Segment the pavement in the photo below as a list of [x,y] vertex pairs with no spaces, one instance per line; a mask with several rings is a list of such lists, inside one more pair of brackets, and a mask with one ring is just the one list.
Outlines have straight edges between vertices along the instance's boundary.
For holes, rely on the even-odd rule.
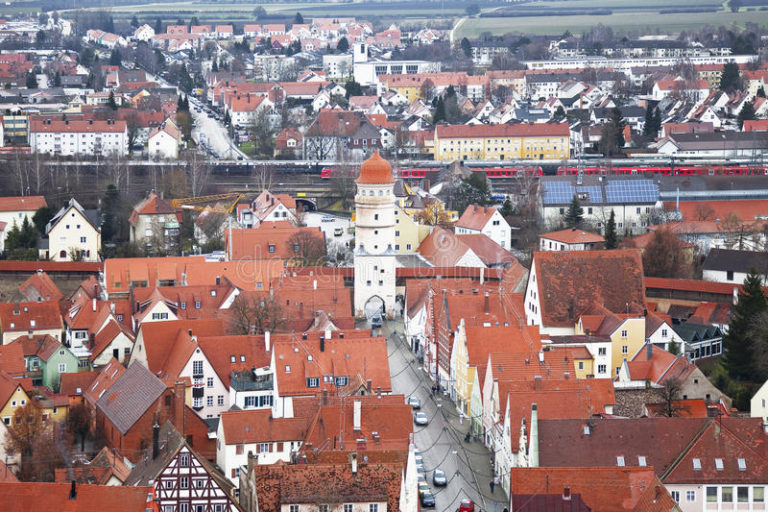
[[[227,128],[220,122],[208,116],[205,110],[202,110],[202,104],[194,100],[190,106],[190,111],[195,122],[192,132],[192,137],[195,142],[199,144],[203,141],[218,154],[218,159],[231,160],[237,160],[238,158],[248,161],[249,157],[239,150],[235,144],[229,136]],[[196,108],[201,108],[202,112],[197,112]]]
[[[309,227],[320,227],[329,243],[334,242],[343,244],[347,244],[354,239],[354,234],[349,233],[349,227],[353,226],[349,217],[343,217],[321,212],[305,212],[303,218],[303,223]],[[341,236],[335,236],[334,232],[336,228],[341,228],[342,232]]]
[[[475,510],[479,512],[501,512],[508,507],[508,498],[499,484],[491,493],[490,483],[493,477],[490,453],[481,441],[465,441],[465,436],[469,429],[469,422],[459,414],[449,395],[443,394],[436,396],[431,392],[432,382],[418,363],[417,357],[408,347],[403,336],[404,328],[403,321],[399,320],[385,322],[380,334],[387,337],[389,360],[393,393],[417,397],[421,402],[421,409],[431,420],[427,426],[421,427],[414,425],[414,435],[416,446],[423,456],[425,473],[436,500],[435,510],[441,512],[452,512],[458,509],[461,500],[469,498],[475,503]],[[435,467],[444,470],[449,481],[447,487],[433,487],[432,476]]]

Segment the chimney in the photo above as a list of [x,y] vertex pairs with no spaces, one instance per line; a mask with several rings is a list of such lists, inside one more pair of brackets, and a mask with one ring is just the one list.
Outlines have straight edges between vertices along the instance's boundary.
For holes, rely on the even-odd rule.
[[76,481],[73,479],[71,482],[71,487],[69,495],[69,500],[75,500],[77,496]]
[[217,286],[221,284],[221,278],[220,276],[216,276],[216,284]]
[[544,354],[543,350],[540,350],[538,354],[539,363],[542,365],[545,363]]
[[352,474],[356,474],[357,472],[357,453],[355,452],[350,452],[350,461]]
[[322,392],[322,405],[327,405],[328,400],[327,399],[327,394],[328,396],[327,389],[323,389]]
[[270,352],[271,345],[270,342],[271,341],[270,336],[270,331],[266,330],[264,334],[265,350],[265,352]]
[[485,314],[489,314],[489,292],[486,292],[484,296],[484,312]]
[[570,487],[567,486],[563,488],[562,499],[565,501],[570,501],[571,499],[571,492]]
[[362,403],[360,399],[356,399],[353,404],[354,408],[353,409],[353,427],[354,431],[361,431],[361,407]]
[[185,400],[186,386],[183,381],[177,381],[174,385],[174,392],[173,403],[172,420],[173,424],[182,435],[185,435],[185,431],[183,423]]
[[534,388],[535,390],[539,390],[541,388],[542,378],[540,375],[535,375],[534,378]]
[[480,267],[480,285],[482,286],[484,283],[484,267]]
[[591,428],[589,424],[588,423],[584,425],[583,432],[585,436],[587,436],[591,435]]
[[97,300],[98,299],[94,298],[92,300],[92,308],[93,312],[96,312],[97,308]]
[[538,436],[538,427],[537,404],[533,403],[531,409],[531,417],[529,443],[529,461],[530,467],[539,467]]
[[160,427],[156,421],[153,426],[152,450],[152,460],[156,459],[159,453],[159,437]]
[[366,384],[366,386],[368,394],[371,394],[372,392],[372,379],[367,379]]
[[315,278],[313,281],[313,290],[317,290],[317,281]]
[[320,336],[319,338],[320,344],[320,351],[323,352],[325,351],[325,338],[324,336]]

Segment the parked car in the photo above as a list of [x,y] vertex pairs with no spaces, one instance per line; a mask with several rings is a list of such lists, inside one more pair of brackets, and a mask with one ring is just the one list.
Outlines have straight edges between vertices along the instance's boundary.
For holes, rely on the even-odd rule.
[[416,397],[412,397],[414,396],[408,398],[407,402],[414,410],[418,410],[421,408],[421,404],[420,400]]
[[334,229],[334,235],[335,237],[339,237],[343,235],[343,228],[339,227],[338,227]]
[[461,501],[460,506],[458,510],[458,512],[474,512],[475,510],[474,504],[472,500],[466,499]]
[[438,487],[447,486],[447,479],[446,475],[444,471],[440,469],[435,469],[433,473],[433,484]]
[[383,321],[383,320],[380,314],[376,314],[378,315],[374,315],[371,319],[371,326],[374,328],[378,328],[382,327]]
[[420,495],[426,493],[431,493],[431,491],[429,486],[426,482],[419,482],[418,485],[418,491]]
[[330,216],[324,216],[321,218],[321,222],[332,222],[335,220],[334,217]]
[[431,508],[435,507],[435,500],[434,495],[430,492],[426,492],[421,495],[420,499],[422,507]]
[[429,424],[429,419],[427,415],[422,412],[418,412],[414,414],[414,420],[415,424],[421,426],[425,426]]
[[422,468],[423,470],[423,458],[421,454],[416,453],[414,457],[417,468]]

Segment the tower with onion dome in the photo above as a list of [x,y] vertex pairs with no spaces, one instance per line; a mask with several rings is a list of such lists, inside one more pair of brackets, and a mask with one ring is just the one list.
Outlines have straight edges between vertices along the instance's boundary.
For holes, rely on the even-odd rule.
[[357,187],[355,202],[354,302],[355,316],[371,318],[381,309],[388,318],[393,315],[395,303],[395,265],[396,261],[394,248],[395,234],[395,210],[394,181],[390,164],[376,153],[362,163],[359,177],[356,181]]

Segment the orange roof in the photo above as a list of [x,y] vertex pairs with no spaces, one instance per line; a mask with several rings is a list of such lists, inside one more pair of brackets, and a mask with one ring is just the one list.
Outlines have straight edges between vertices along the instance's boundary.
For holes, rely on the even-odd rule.
[[539,238],[551,239],[562,243],[569,244],[598,243],[604,242],[606,240],[600,235],[575,228],[540,234]]
[[158,280],[167,281],[171,280],[177,283],[183,282],[185,269],[191,263],[204,263],[206,259],[202,256],[187,256],[183,257],[151,258],[118,258],[105,260],[104,269],[107,293],[128,293],[131,282],[146,282],[148,286],[155,286]]
[[89,371],[87,372],[66,373],[61,374],[60,387],[60,394],[70,396],[83,395],[85,392],[92,384],[99,374],[99,371]]
[[486,207],[482,207],[475,205],[469,205],[456,223],[456,227],[459,227],[473,230],[480,231],[485,227],[497,210],[494,208]]
[[65,297],[47,273],[43,272],[37,272],[32,275],[23,283],[19,287],[19,291],[26,298],[31,301],[36,300],[38,295],[44,301],[57,301]]
[[118,510],[122,512],[144,512],[153,507],[151,497],[155,496],[153,488],[144,486],[127,487],[123,486],[91,485],[87,484],[77,485],[75,497],[71,498],[71,483],[24,482],[22,483],[5,483],[0,486],[0,500],[11,510],[15,512],[33,512],[41,510],[60,510],[68,512],[101,512],[109,510]]
[[190,350],[194,350],[194,343],[191,343],[191,336],[213,336],[223,334],[225,330],[221,320],[215,319],[208,320],[183,320],[156,322],[146,322],[141,324],[137,338],[143,342],[148,368],[154,375],[162,372],[171,373],[180,371],[190,355]]
[[513,254],[502,247],[495,241],[483,233],[474,233],[472,234],[465,234],[455,235],[458,240],[474,252],[484,264],[489,266],[496,265],[506,265],[516,263],[518,261]]
[[12,196],[10,197],[0,197],[0,211],[7,212],[12,212],[23,211],[32,212],[37,210],[42,207],[47,206],[44,196]]
[[379,155],[378,151],[374,151],[373,155],[362,163],[360,170],[360,174],[356,181],[359,184],[383,184],[394,183],[394,179],[392,175],[391,165]]
[[510,484],[513,494],[531,495],[544,494],[561,494],[566,487],[573,494],[580,494],[583,502],[593,510],[604,512],[625,511],[668,512],[676,508],[676,503],[656,476],[653,468],[635,467],[581,467],[561,468],[545,467],[527,468],[511,468]]
[[120,133],[128,131],[126,121],[122,120],[62,120],[40,119],[36,117],[31,117],[29,123],[29,133]]
[[231,230],[231,235],[225,237],[228,253],[232,260],[241,260],[280,259],[289,260],[302,257],[302,246],[296,251],[296,245],[306,245],[308,250],[312,252],[312,247],[317,248],[319,253],[325,254],[325,236],[319,227],[296,227],[287,222],[264,222],[256,228]]
[[226,279],[233,285],[242,290],[255,290],[265,288],[270,280],[283,275],[284,267],[283,261],[278,259],[265,260],[243,260],[224,262],[211,262],[199,261],[185,265],[187,282],[188,286],[203,285],[212,285],[216,283],[217,278]]
[[[679,208],[684,219],[689,220],[696,220],[700,219],[704,220],[713,221],[719,219],[723,221],[733,214],[745,223],[754,220],[768,218],[768,201],[764,200],[707,200],[705,201],[685,201],[679,203]],[[675,209],[675,203],[667,201],[664,205],[665,209]]]
[[83,397],[94,407],[98,400],[126,370],[124,366],[120,364],[118,360],[113,357],[101,370],[98,375],[87,389],[83,389]]
[[695,366],[687,361],[684,356],[676,356],[665,350],[652,344],[652,353],[649,359],[646,346],[636,354],[627,364],[631,380],[636,381],[643,381],[648,380],[653,383],[660,384],[669,378],[682,378],[694,371]]
[[[705,399],[688,399],[686,400],[676,400],[672,402],[674,408],[678,417],[695,418],[706,418],[710,417],[710,407]],[[645,405],[649,416],[666,417],[666,405],[659,403],[650,403]],[[728,411],[719,405],[714,406],[719,413],[728,416]]]
[[535,137],[558,136],[568,137],[570,133],[569,128],[567,123],[540,123],[536,124],[512,124],[490,125],[444,125],[440,124],[435,127],[435,131],[437,139],[463,138],[516,137]]
[[[271,409],[261,410],[229,411],[221,413],[220,420],[224,434],[224,440],[227,445],[240,444],[249,444],[265,442],[297,441],[302,442],[305,438],[311,417],[273,418]],[[300,414],[305,411],[296,411]]]
[[199,337],[197,343],[203,352],[220,379],[226,387],[230,386],[232,372],[252,372],[252,368],[262,368],[270,365],[271,351],[266,350],[265,335],[225,335],[204,335]]
[[34,331],[44,329],[63,329],[62,319],[58,303],[49,301],[41,302],[0,303],[0,329],[3,332],[21,332]]
[[125,334],[130,340],[134,340],[133,336],[125,327],[114,320],[110,320],[96,335],[94,339],[94,345],[91,351],[91,361],[97,358],[112,342],[120,333]]
[[10,377],[17,378],[23,378],[26,374],[26,365],[24,357],[24,348],[22,344],[18,343],[11,343],[4,345],[0,345],[0,371],[7,373]]
[[139,215],[160,215],[173,214],[178,211],[172,207],[170,201],[162,199],[155,193],[151,192],[148,197],[143,200],[134,207],[128,221],[135,226]]

